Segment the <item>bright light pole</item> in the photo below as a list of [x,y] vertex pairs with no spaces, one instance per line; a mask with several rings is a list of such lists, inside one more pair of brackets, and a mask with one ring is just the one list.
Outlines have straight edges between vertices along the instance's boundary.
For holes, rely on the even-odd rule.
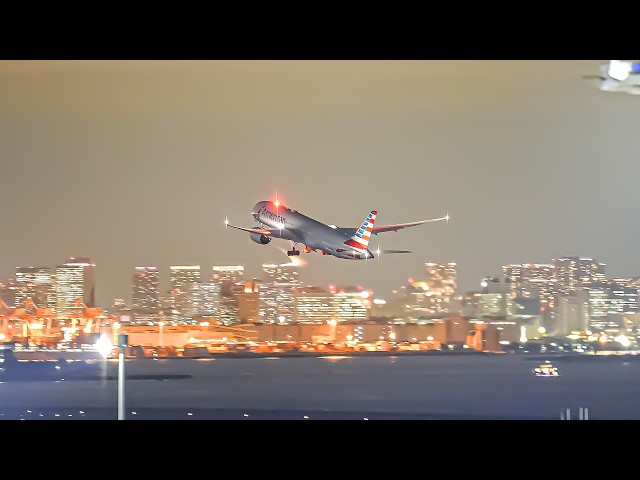
[[331,320],[327,320],[327,322],[330,326],[330,340],[332,343],[335,342],[336,338],[336,330],[337,320],[333,319],[329,319]]
[[165,322],[163,321],[161,321],[158,323],[159,327],[159,346],[163,346],[163,329]]
[[118,322],[114,322],[112,325],[112,329],[113,343],[117,343],[117,338],[118,332],[117,334],[119,327],[120,329],[120,325]]
[[113,345],[108,335],[104,334],[101,335],[96,343],[96,347],[104,359],[102,363],[103,376],[103,380],[106,381],[107,373],[107,358],[112,353]]
[[120,334],[118,337],[119,357],[118,372],[118,420],[125,420],[125,348],[128,343],[128,335],[124,334]]

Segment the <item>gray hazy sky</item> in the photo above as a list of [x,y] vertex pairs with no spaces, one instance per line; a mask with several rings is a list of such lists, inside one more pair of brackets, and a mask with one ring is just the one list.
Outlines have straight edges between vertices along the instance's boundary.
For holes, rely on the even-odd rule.
[[254,226],[250,211],[255,202],[273,197],[276,188],[288,206],[324,222],[357,227],[371,209],[377,209],[379,225],[451,215],[450,223],[429,224],[373,237],[373,247],[410,249],[413,255],[390,255],[376,261],[360,262],[302,253],[307,263],[300,277],[310,284],[363,284],[384,296],[411,277],[421,276],[424,262],[457,261],[461,290],[477,289],[483,275],[499,273],[503,263],[546,262],[559,255],[589,256],[607,264],[607,276],[640,276],[640,228],[637,221],[638,155],[640,148],[640,98],[624,94],[603,93],[581,77],[596,72],[601,61],[288,61],[0,61],[0,154],[2,169],[2,235],[0,239],[0,279],[12,278],[16,266],[55,265],[74,255],[90,257],[97,265],[97,301],[109,307],[116,296],[130,300],[133,266],[158,265],[166,287],[170,264],[200,264],[207,274],[213,264],[244,264],[248,275],[260,278],[262,263],[285,263],[287,242],[275,240],[268,246],[256,245],[243,232],[224,229],[224,216],[237,225]]

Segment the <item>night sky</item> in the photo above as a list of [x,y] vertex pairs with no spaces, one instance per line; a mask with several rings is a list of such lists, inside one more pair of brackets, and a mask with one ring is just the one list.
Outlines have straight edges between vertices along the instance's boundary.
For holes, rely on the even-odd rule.
[[328,224],[358,227],[370,210],[378,210],[377,225],[451,215],[451,222],[430,224],[372,237],[372,247],[413,250],[412,255],[389,255],[373,261],[348,261],[314,253],[300,255],[307,263],[300,278],[313,285],[364,285],[383,297],[411,277],[420,278],[424,262],[457,262],[460,291],[477,289],[484,275],[497,275],[504,263],[545,262],[562,255],[589,256],[607,264],[607,277],[640,275],[637,209],[640,96],[601,92],[581,76],[598,73],[599,60],[582,61],[301,61],[283,61],[0,61],[0,154],[2,169],[2,235],[0,239],[0,280],[12,278],[16,266],[56,266],[70,256],[89,256],[96,264],[97,304],[110,307],[114,298],[131,299],[131,276],[136,265],[157,265],[161,270],[163,288],[167,286],[169,264],[199,264],[208,275],[212,265],[244,264],[248,277],[261,277],[262,263],[287,263],[287,241],[275,240],[265,247],[252,242],[244,232],[224,228],[225,215],[236,225],[254,227],[250,212],[257,201],[273,198],[276,188],[284,204]]

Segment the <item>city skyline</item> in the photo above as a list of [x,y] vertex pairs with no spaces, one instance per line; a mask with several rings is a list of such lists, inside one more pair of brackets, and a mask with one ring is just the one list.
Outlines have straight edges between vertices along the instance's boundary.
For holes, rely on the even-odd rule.
[[20,207],[3,209],[5,225],[11,225],[13,235],[3,235],[0,279],[13,277],[16,266],[56,265],[71,255],[83,255],[95,262],[96,304],[110,305],[114,298],[130,298],[129,279],[133,265],[154,265],[166,273],[170,265],[246,265],[245,277],[259,277],[262,264],[286,262],[286,241],[258,247],[247,237],[224,231],[225,216],[250,227],[250,209],[257,201],[271,198],[276,190],[287,205],[320,220],[342,226],[356,225],[374,208],[381,222],[394,223],[451,214],[449,225],[429,225],[372,239],[373,247],[409,249],[415,253],[355,264],[313,254],[304,254],[303,276],[315,284],[364,284],[383,295],[419,272],[425,262],[457,261],[459,290],[475,290],[481,277],[498,274],[502,265],[526,262],[541,263],[566,255],[591,256],[607,264],[608,277],[638,276],[640,261],[634,254],[638,231],[628,194],[635,186],[635,158],[640,142],[634,131],[637,98],[605,94],[582,80],[582,75],[596,72],[601,61],[428,61],[0,61],[0,154],[5,160],[5,199]]
[[[524,262],[520,264],[508,264],[499,266],[478,280],[476,288],[462,290],[458,285],[459,265],[451,261],[440,264],[432,262],[423,262],[421,268],[413,268],[417,273],[407,278],[387,292],[376,292],[367,281],[350,284],[333,280],[326,284],[320,284],[305,277],[303,268],[306,263],[295,256],[293,262],[274,264],[262,264],[256,276],[246,276],[247,265],[171,265],[164,271],[156,265],[132,266],[128,280],[127,294],[110,299],[104,304],[80,296],[76,297],[90,305],[110,309],[114,302],[124,300],[126,306],[143,311],[161,309],[160,304],[149,309],[149,291],[155,292],[157,302],[175,295],[176,307],[184,292],[179,292],[181,284],[177,279],[185,275],[188,282],[194,282],[205,287],[227,280],[235,283],[256,280],[267,283],[275,270],[289,271],[285,267],[292,267],[296,280],[300,274],[303,278],[294,282],[300,287],[320,288],[327,291],[344,288],[360,288],[373,292],[374,296],[381,299],[396,298],[400,290],[410,286],[433,291],[446,292],[448,297],[478,293],[487,288],[487,279],[502,283],[509,282],[508,290],[513,297],[529,297],[549,300],[556,295],[566,296],[571,291],[589,286],[591,282],[616,284],[623,287],[631,287],[640,292],[640,274],[622,277],[605,273],[606,263],[587,257],[564,256],[550,259],[545,263]],[[96,266],[88,257],[70,257],[63,265],[54,266],[16,266],[14,275],[7,278],[0,278],[0,284],[14,283],[16,302],[20,303],[28,296],[39,306],[46,306],[47,301],[38,302],[40,287],[29,293],[25,289],[27,277],[39,273],[48,277],[45,285],[53,291],[58,289],[55,272],[62,266],[74,265],[91,267],[91,298],[96,298],[100,289],[94,278]],[[140,284],[140,273],[143,277],[152,273],[153,280],[146,280],[146,287]],[[540,272],[529,278],[530,273],[523,277],[521,271]],[[553,288],[549,282],[558,281],[558,288]],[[55,304],[56,299],[54,294],[50,299]],[[524,286],[535,289],[529,292]],[[73,263],[77,258],[81,263]],[[450,274],[445,272],[451,267]],[[575,267],[569,266],[575,261]]]

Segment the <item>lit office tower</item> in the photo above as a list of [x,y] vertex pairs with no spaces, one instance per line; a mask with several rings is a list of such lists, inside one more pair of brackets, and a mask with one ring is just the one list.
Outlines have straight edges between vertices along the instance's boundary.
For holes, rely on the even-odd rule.
[[260,319],[259,312],[260,302],[260,282],[253,278],[252,280],[239,283],[234,286],[234,294],[237,300],[238,308],[237,318],[239,323],[258,323]]
[[133,292],[132,299],[132,309],[134,314],[138,316],[156,316],[159,312],[160,308],[159,297],[159,275],[158,268],[154,266],[137,266],[132,278],[132,288]]
[[82,313],[83,306],[76,306],[76,301],[79,301],[91,308],[95,307],[95,279],[94,281],[95,264],[91,263],[90,259],[81,257],[70,257],[65,264],[58,265],[55,271],[56,279],[55,283],[56,311],[58,315],[68,315],[74,313]]
[[368,319],[370,313],[372,292],[356,287],[343,287],[336,290],[333,296],[333,302],[335,313],[335,319],[338,321],[344,321],[351,320],[362,321]]
[[574,257],[563,257],[552,260],[555,268],[555,276],[557,293],[561,295],[566,295],[581,288],[588,288],[595,283],[600,283],[605,281],[605,268],[606,264],[597,262],[596,260],[590,258]]
[[609,285],[610,296],[609,297],[610,303],[609,312],[613,312],[623,314],[637,314],[640,310],[638,290],[632,286],[622,286],[614,283]]
[[224,325],[230,325],[238,322],[238,315],[239,309],[238,300],[236,296],[236,290],[232,287],[241,281],[244,273],[244,267],[239,265],[213,265],[212,272],[211,282],[219,287],[217,318]]
[[271,323],[289,323],[297,321],[296,290],[300,285],[299,276],[299,270],[298,266],[291,264],[263,264],[264,279],[260,290],[261,296],[261,300],[260,315],[263,321]]
[[429,263],[425,263],[426,271],[426,281],[430,291],[435,295],[441,298],[441,302],[445,304],[449,302],[453,296],[457,288],[457,264],[453,262],[450,262],[445,264]]
[[409,284],[407,290],[407,302],[409,311],[414,314],[421,315],[439,314],[447,311],[455,292],[457,288],[456,280],[457,274],[457,268],[456,263],[451,262],[445,264],[429,263],[425,263],[426,271],[426,275],[423,280],[417,279],[418,280],[409,279]]
[[542,305],[548,304],[552,305],[554,293],[555,279],[555,269],[553,264],[528,264],[516,264],[504,265],[502,268],[505,279],[509,282],[512,298],[519,297],[532,298],[539,299]]
[[200,315],[208,317],[212,317],[218,314],[220,299],[220,293],[221,287],[219,283],[209,282],[204,282],[199,284],[200,294]]
[[627,277],[625,278],[617,277],[607,281],[610,285],[618,287],[633,288],[640,294],[640,277]]
[[332,293],[320,287],[310,286],[296,288],[298,323],[323,324],[335,317],[336,313],[334,298]]
[[16,272],[15,277],[17,288],[15,302],[16,307],[27,298],[31,298],[38,307],[55,309],[56,305],[53,279],[50,267],[16,267]]
[[499,278],[485,277],[481,283],[482,288],[480,306],[480,314],[482,318],[486,319],[490,322],[506,319],[510,316],[513,310],[513,304],[510,291],[510,284],[505,282],[501,282]]
[[553,335],[564,336],[571,334],[571,332],[583,332],[589,328],[590,321],[589,314],[590,309],[589,294],[585,289],[574,291],[567,295],[559,297],[556,307],[556,326],[552,333]]
[[599,332],[618,329],[623,326],[622,315],[638,314],[638,293],[636,289],[632,288],[624,287],[614,284],[595,283],[588,289],[584,289],[588,296],[589,304],[589,315],[590,319],[589,326],[591,330]]
[[9,281],[0,283],[0,300],[5,303],[8,308],[15,305],[15,301],[16,293],[17,289],[16,282],[11,280]]
[[239,265],[235,265],[219,266],[216,265],[212,267],[212,274],[211,281],[214,283],[220,284],[224,281],[227,281],[233,284],[241,281],[244,273],[244,267]]
[[170,279],[171,293],[175,300],[175,308],[179,313],[181,320],[191,319],[199,314],[200,308],[200,291],[199,287],[200,277],[200,265],[185,265],[175,266],[170,266]]

